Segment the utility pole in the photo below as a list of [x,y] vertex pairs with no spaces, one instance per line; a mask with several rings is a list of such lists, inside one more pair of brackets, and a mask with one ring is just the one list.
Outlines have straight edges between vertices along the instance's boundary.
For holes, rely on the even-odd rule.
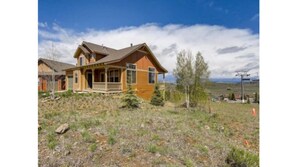
[[240,76],[241,78],[241,98],[243,104],[244,102],[244,93],[243,82],[244,78],[242,77],[246,76],[250,76],[250,74],[247,74],[247,71],[244,71],[240,72],[236,72],[238,73],[234,76]]

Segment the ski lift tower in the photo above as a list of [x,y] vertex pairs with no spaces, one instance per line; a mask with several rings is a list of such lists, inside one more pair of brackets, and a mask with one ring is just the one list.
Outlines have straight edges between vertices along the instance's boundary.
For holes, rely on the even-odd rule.
[[244,102],[244,94],[243,81],[246,80],[250,80],[248,78],[244,78],[245,76],[249,76],[251,75],[246,72],[248,71],[239,71],[241,72],[236,72],[238,73],[234,76],[240,76],[241,78],[241,99],[243,104]]

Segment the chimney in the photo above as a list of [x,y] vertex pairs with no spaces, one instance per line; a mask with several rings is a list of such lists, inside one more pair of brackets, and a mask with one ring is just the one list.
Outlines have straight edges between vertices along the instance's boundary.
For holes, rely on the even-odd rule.
[[133,45],[133,43],[130,43],[131,48]]

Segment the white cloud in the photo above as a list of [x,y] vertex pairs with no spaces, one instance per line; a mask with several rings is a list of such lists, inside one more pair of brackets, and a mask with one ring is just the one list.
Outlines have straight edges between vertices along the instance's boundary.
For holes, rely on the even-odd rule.
[[[39,56],[41,57],[45,56],[48,49],[51,45],[52,41],[57,51],[61,56],[60,61],[76,64],[73,55],[77,47],[83,40],[118,49],[130,46],[130,43],[136,44],[144,42],[148,44],[163,66],[171,73],[175,67],[176,59],[176,54],[183,49],[187,50],[190,49],[195,55],[199,50],[207,62],[208,62],[211,73],[211,77],[234,77],[236,71],[243,69],[251,68],[250,73],[257,73],[259,69],[259,38],[258,34],[253,34],[247,29],[231,29],[220,26],[212,25],[196,25],[188,26],[173,24],[162,26],[155,24],[147,24],[136,27],[125,27],[109,30],[103,30],[89,29],[83,32],[76,32],[72,30],[63,28],[56,24],[53,24],[52,30],[39,30],[39,35],[40,39],[39,44]],[[222,54],[218,54],[218,50],[226,48],[244,48]],[[237,57],[254,54],[253,58],[246,59]]]
[[42,23],[44,22],[39,22],[38,25],[39,27],[46,28],[47,26],[47,22]]

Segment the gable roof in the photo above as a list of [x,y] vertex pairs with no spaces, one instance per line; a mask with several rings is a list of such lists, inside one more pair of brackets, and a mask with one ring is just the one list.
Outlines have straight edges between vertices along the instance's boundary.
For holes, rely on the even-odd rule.
[[[95,62],[89,64],[87,65],[100,64],[108,64],[118,62],[133,53],[139,49],[143,47],[147,48],[147,49],[159,68],[164,72],[168,72],[165,68],[161,66],[161,65],[157,59],[147,45],[144,43],[136,45],[121,49],[118,50],[111,48],[103,46],[102,46],[88,42],[83,41],[81,46],[80,44],[74,55],[75,59],[78,55],[79,51],[85,52],[83,53],[86,55],[87,55],[93,52],[96,53],[104,55],[107,55]],[[83,48],[83,49],[81,48],[82,46]]]
[[56,61],[42,58],[39,58],[38,61],[38,65],[41,62],[45,63],[48,66],[56,72],[63,72],[64,69],[71,68],[75,67],[75,65],[70,64]]

